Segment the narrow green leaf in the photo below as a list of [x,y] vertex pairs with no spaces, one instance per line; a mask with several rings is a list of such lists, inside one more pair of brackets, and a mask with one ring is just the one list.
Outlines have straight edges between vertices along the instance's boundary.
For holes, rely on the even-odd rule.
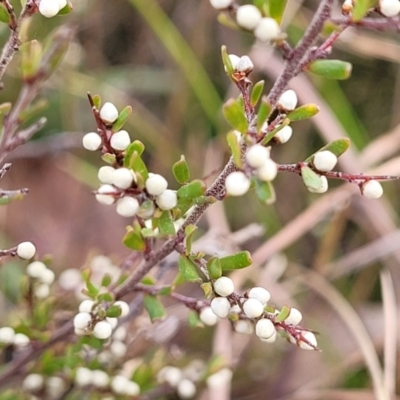
[[70,13],[73,9],[72,5],[68,2],[66,6],[61,9],[57,15],[66,15]]
[[145,308],[148,313],[151,320],[153,322],[164,319],[167,315],[164,307],[161,301],[155,296],[147,294],[145,294],[143,300],[143,304]]
[[91,271],[88,267],[88,269],[84,269],[82,272],[82,277],[85,283],[87,291],[88,296],[92,298],[93,299],[98,295],[99,291],[99,290],[91,281]]
[[8,12],[2,3],[1,5],[0,3],[0,22],[2,22],[8,24],[10,21],[10,16]]
[[221,48],[222,62],[223,62],[224,68],[228,76],[230,76],[233,74],[234,70],[232,63],[227,52],[227,49],[225,45],[224,44]]
[[275,19],[278,23],[279,24],[281,23],[283,14],[286,6],[287,1],[285,0],[269,0],[268,3],[268,13],[271,18]]
[[60,64],[64,58],[68,50],[72,35],[66,35],[63,28],[58,28],[50,34],[52,35],[47,36],[44,43],[43,60],[46,62],[41,64],[41,70],[46,72],[46,78],[48,78],[57,68]]
[[140,155],[137,151],[134,151],[131,157],[130,156],[129,167],[127,168],[131,168],[134,172],[140,174],[143,178],[145,182],[148,178],[148,171],[146,166]]
[[105,292],[107,293],[102,293],[97,296],[97,301],[100,302],[108,302],[108,303],[116,301],[115,300],[115,295],[109,292]]
[[265,135],[265,136],[261,143],[263,145],[268,145],[269,143],[278,132],[286,126],[290,124],[291,121],[287,118],[285,118],[280,125],[279,125],[274,129]]
[[247,251],[242,251],[235,254],[220,258],[220,262],[222,271],[227,270],[233,270],[245,268],[251,265],[252,263],[251,254]]
[[107,287],[111,284],[112,280],[112,278],[110,274],[106,273],[103,277],[101,282],[101,286],[103,287]]
[[214,290],[211,282],[205,282],[200,285],[200,286],[204,292],[206,298],[209,299],[214,296]]
[[138,153],[141,157],[145,149],[145,148],[144,144],[140,141],[136,140],[130,144],[126,150],[125,156],[124,159],[124,167],[129,168],[130,166],[131,159],[133,155],[134,152]]
[[116,158],[114,154],[106,153],[101,156],[101,159],[108,164],[114,164],[116,160]]
[[268,205],[273,204],[276,200],[276,196],[274,188],[271,182],[267,182],[256,179],[255,182],[255,188],[256,194],[259,200],[264,204]]
[[230,131],[227,135],[227,139],[229,147],[230,147],[233,158],[236,166],[240,169],[242,166],[241,152],[239,140],[237,135],[234,131]]
[[0,119],[4,115],[8,114],[12,107],[12,103],[8,102],[3,102],[5,103],[0,104]]
[[307,166],[303,166],[301,169],[301,175],[304,183],[306,187],[316,190],[318,190],[322,185],[322,181],[321,176],[314,172],[311,168]]
[[264,88],[264,80],[261,80],[255,84],[251,92],[250,102],[253,107],[255,107],[260,99]]
[[118,118],[117,119],[114,123],[112,127],[112,131],[115,132],[119,131],[125,124],[129,118],[132,113],[132,107],[130,106],[126,106],[119,114]]
[[271,112],[272,108],[270,104],[267,100],[266,96],[263,96],[258,110],[257,117],[257,132],[259,132],[262,130],[263,126]]
[[275,319],[276,321],[281,322],[282,322],[289,316],[290,312],[290,308],[286,306],[284,306],[281,310],[278,315]]
[[288,113],[287,118],[291,121],[298,121],[310,118],[317,114],[319,111],[319,107],[315,104],[305,104]]
[[192,282],[201,282],[201,279],[199,275],[196,267],[194,263],[190,258],[186,256],[181,254],[179,257],[178,262],[179,271],[182,277],[185,281]]
[[192,242],[193,242],[194,234],[197,230],[197,228],[196,226],[192,224],[185,227],[185,234],[186,250],[187,254],[191,254]]
[[350,63],[339,60],[316,60],[308,65],[306,69],[316,75],[324,77],[329,79],[342,80],[348,79],[350,77],[352,70],[352,64]]
[[117,318],[120,317],[121,313],[121,308],[119,306],[113,305],[109,307],[106,312],[107,317]]
[[142,236],[140,229],[140,225],[136,222],[135,223],[134,222],[135,226],[134,228],[129,227],[130,229],[125,235],[123,239],[123,244],[130,249],[142,252],[146,250],[146,244],[144,239]]
[[22,59],[21,60],[21,69],[24,80],[28,80],[33,78],[39,70],[42,56],[42,47],[41,43],[36,40],[31,40],[31,41],[24,43],[20,46],[20,51]]
[[204,181],[200,180],[193,180],[193,181],[186,185],[181,187],[182,188],[178,189],[177,194],[179,199],[195,199],[201,196],[205,193],[206,187]]
[[189,181],[190,177],[190,173],[188,165],[184,155],[181,155],[181,156],[180,160],[174,163],[172,169],[173,174],[177,182],[182,185],[187,183]]
[[194,328],[196,328],[203,325],[201,321],[197,312],[192,310],[190,310],[188,314],[188,321],[189,327]]
[[92,98],[93,103],[96,108],[96,109],[100,110],[102,102],[101,101],[101,96],[97,94],[95,95],[93,95]]
[[160,233],[160,235],[165,236],[170,236],[175,234],[175,229],[174,224],[172,220],[170,211],[164,211],[159,219],[159,223],[158,226]]
[[331,142],[327,144],[320,149],[316,152],[309,156],[305,161],[307,163],[311,162],[314,156],[317,152],[325,151],[329,151],[336,155],[336,157],[340,157],[341,155],[347,151],[350,146],[351,143],[349,138],[342,138]]
[[161,296],[166,296],[171,294],[172,292],[172,287],[170,286],[168,286],[163,288],[157,293]]
[[377,4],[377,0],[357,0],[354,5],[353,8],[352,14],[351,16],[353,21],[358,21],[362,19],[368,12],[369,10]]
[[222,276],[222,272],[221,265],[220,261],[218,257],[211,257],[207,262],[207,269],[212,279],[217,279],[221,277]]
[[228,123],[236,130],[237,130],[243,134],[247,132],[248,122],[245,116],[243,107],[238,104],[236,100],[230,99],[224,104],[223,109],[223,113]]
[[230,29],[235,30],[241,30],[241,29],[233,18],[227,13],[224,13],[222,12],[218,14],[217,19],[220,24]]

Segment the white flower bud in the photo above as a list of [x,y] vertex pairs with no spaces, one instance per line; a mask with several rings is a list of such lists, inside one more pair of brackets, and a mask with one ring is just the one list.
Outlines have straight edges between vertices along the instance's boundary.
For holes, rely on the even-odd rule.
[[120,316],[121,318],[127,316],[129,313],[130,309],[128,303],[127,303],[124,301],[117,301],[112,305],[117,306],[121,309],[121,313]]
[[13,340],[13,344],[19,348],[23,348],[27,346],[30,342],[30,340],[28,336],[24,334],[20,333],[16,333]]
[[64,270],[60,275],[58,280],[58,284],[65,290],[71,290],[75,289],[78,285],[82,283],[82,278],[81,273],[76,269],[71,268]]
[[274,343],[276,340],[277,336],[277,332],[276,331],[268,338],[261,338],[260,336],[260,340],[264,342],[270,343]]
[[397,0],[380,0],[379,3],[379,8],[382,14],[387,17],[394,17],[398,15],[400,11],[400,2]]
[[187,379],[182,379],[179,383],[177,387],[177,392],[180,398],[184,399],[188,399],[193,397],[196,393],[196,388],[195,384],[191,381]]
[[111,136],[110,143],[111,146],[114,150],[123,151],[127,149],[131,142],[130,137],[128,132],[124,130],[122,130],[115,133]]
[[222,276],[215,281],[213,285],[214,289],[215,292],[221,296],[227,296],[231,295],[234,291],[234,284],[231,278]]
[[57,0],[58,2],[59,8],[60,10],[64,8],[67,4],[67,0]]
[[123,343],[119,341],[113,341],[110,346],[110,351],[114,357],[115,356],[116,358],[120,358],[124,357],[127,351],[127,346]]
[[52,376],[47,378],[46,383],[46,390],[48,395],[52,398],[59,398],[59,397],[65,389],[65,384],[64,380],[60,377],[56,376]]
[[233,69],[237,70],[237,66],[240,60],[240,57],[236,56],[238,55],[233,54],[229,54],[229,58],[231,62]]
[[44,381],[44,379],[42,375],[38,374],[30,374],[25,377],[25,378],[22,383],[22,388],[27,391],[30,392],[35,392],[39,390],[43,387]]
[[255,332],[257,336],[261,338],[266,339],[270,338],[275,332],[276,334],[276,329],[274,325],[269,319],[264,318],[257,321],[255,328]]
[[326,150],[327,151],[322,151],[318,152],[314,155],[313,160],[312,162],[314,166],[318,171],[325,172],[331,171],[335,166],[337,162],[337,158],[336,155],[331,152]]
[[87,312],[79,312],[74,318],[73,323],[75,328],[80,329],[86,329],[89,325],[92,319],[91,315]]
[[115,170],[113,167],[109,166],[104,166],[100,168],[98,172],[98,178],[102,183],[107,184],[112,184],[113,182],[113,175]]
[[156,202],[158,206],[161,210],[170,210],[177,206],[177,195],[176,191],[171,190],[167,189],[161,195],[157,196],[156,201]]
[[269,291],[262,287],[254,287],[248,291],[248,298],[251,298],[256,299],[262,303],[264,305],[266,305],[268,301],[269,301],[271,296],[269,292]]
[[[303,337],[312,345],[316,347],[317,347],[317,340],[314,334],[315,333],[313,333],[309,331],[303,331],[302,334]],[[315,349],[304,341],[303,340],[299,340],[298,345],[301,349],[308,350],[315,350]],[[295,339],[294,342],[295,343],[296,343]]]
[[34,294],[37,298],[42,299],[44,299],[48,297],[50,293],[50,287],[46,284],[40,284],[34,287]]
[[236,70],[243,73],[250,74],[254,68],[254,65],[250,58],[247,56],[242,56],[239,61],[236,67]]
[[301,321],[302,320],[302,316],[301,312],[297,309],[295,308],[291,308],[290,311],[289,316],[285,319],[285,323],[294,325],[294,326],[298,325]]
[[224,368],[211,375],[206,379],[206,383],[208,387],[213,387],[211,388],[220,387],[224,387],[231,382],[233,373],[231,369],[227,368]]
[[17,250],[16,251],[19,258],[27,260],[30,259],[35,255],[36,251],[36,247],[30,242],[22,242],[17,246]]
[[40,282],[47,285],[51,285],[54,281],[55,279],[55,275],[53,271],[47,268],[43,270],[38,278]]
[[320,176],[321,180],[321,185],[318,189],[310,188],[312,187],[307,187],[308,190],[312,193],[319,193],[317,194],[325,193],[328,189],[328,181],[326,177],[324,176]]
[[250,318],[257,318],[261,316],[263,314],[264,310],[264,306],[259,300],[255,299],[247,299],[243,305],[243,310],[246,316]]
[[287,142],[288,142],[292,135],[293,131],[291,127],[289,126],[285,126],[279,131],[275,134],[274,139],[278,141],[278,143],[283,144]]
[[135,382],[128,380],[127,381],[125,388],[125,394],[129,396],[138,396],[140,393],[140,386]]
[[249,334],[249,335],[253,333],[253,327],[252,323],[248,320],[240,320],[236,322],[235,326],[235,330],[237,333],[244,334]]
[[224,9],[230,6],[232,2],[232,0],[210,0],[211,5],[216,9]]
[[12,344],[15,338],[15,330],[10,327],[4,327],[0,328],[0,343],[7,344]]
[[124,197],[120,199],[119,199],[117,203],[116,212],[120,215],[124,217],[133,217],[138,211],[139,207],[139,203],[137,199],[132,197]]
[[53,0],[40,0],[39,7],[39,13],[48,18],[51,18],[57,15],[60,10],[60,8],[58,2]]
[[76,385],[80,387],[86,386],[92,384],[92,370],[89,369],[84,367],[78,367],[76,371],[75,380],[74,380]]
[[125,391],[125,390],[128,380],[126,377],[119,375],[117,375],[113,377],[111,381],[110,386],[112,390],[115,394],[126,394]]
[[90,133],[85,134],[82,140],[83,146],[86,150],[91,151],[95,151],[99,150],[99,149],[102,144],[102,139],[99,134],[98,134],[94,132],[90,132]]
[[34,261],[27,266],[26,272],[28,276],[39,279],[42,275],[47,269],[46,265],[42,262],[38,261]]
[[238,307],[240,306],[236,304],[234,305],[230,308],[230,313],[233,314],[240,314],[242,311],[240,307]]
[[243,172],[239,171],[236,171],[229,174],[226,179],[225,184],[227,194],[233,196],[240,196],[245,194],[249,190],[251,182]]
[[79,312],[84,313],[88,313],[92,312],[93,306],[96,303],[92,300],[88,299],[82,301],[79,306]]
[[201,322],[208,326],[212,326],[216,324],[218,321],[218,317],[213,311],[211,308],[212,307],[206,307],[202,309],[199,315]]
[[168,185],[168,183],[166,179],[162,176],[158,174],[149,174],[149,176],[145,184],[147,192],[151,195],[158,196],[159,196],[167,189]]
[[127,331],[125,327],[123,326],[119,326],[113,333],[113,339],[117,341],[123,341],[125,340],[127,335]]
[[112,329],[116,328],[118,324],[118,319],[114,317],[106,317],[106,321],[110,324]]
[[103,388],[107,386],[109,382],[109,377],[107,373],[101,370],[93,370],[92,373],[92,382],[93,386],[101,388]]
[[225,297],[217,297],[212,300],[210,305],[212,310],[218,317],[223,318],[227,317],[231,308],[229,300]]
[[112,328],[111,324],[107,321],[99,321],[94,327],[93,332],[94,336],[100,339],[107,339],[111,336],[112,332]]
[[383,193],[383,189],[379,181],[373,180],[368,180],[361,185],[361,192],[363,196],[369,199],[376,199],[381,197]]
[[269,159],[270,155],[270,150],[265,147],[259,144],[255,144],[257,145],[254,145],[247,151],[246,156],[246,160],[249,165],[254,168],[258,168],[262,167],[267,159]]
[[276,163],[272,160],[269,158],[267,159],[266,159],[262,166],[256,170],[256,175],[260,180],[265,181],[272,181],[277,175],[278,171],[278,167]]
[[176,387],[181,380],[182,378],[182,371],[178,368],[170,366],[165,366],[167,367],[164,367],[159,371],[157,375],[157,379],[159,383],[168,383],[171,387]]
[[114,203],[116,199],[114,198],[116,197],[111,194],[114,193],[118,193],[118,191],[115,187],[111,185],[107,184],[103,185],[99,188],[95,197],[98,202],[105,205],[110,205]]
[[279,36],[280,32],[280,28],[277,22],[272,18],[267,18],[267,17],[261,19],[255,28],[254,33],[255,37],[262,42],[267,42],[271,40],[275,39]]
[[259,23],[262,18],[261,13],[258,8],[253,5],[243,5],[238,8],[236,16],[236,20],[239,26],[245,29],[249,30],[253,30]]
[[113,177],[113,181],[112,183],[117,187],[121,189],[128,189],[132,184],[134,180],[134,174],[132,170],[125,168],[119,168],[114,170]]
[[288,90],[283,93],[279,99],[277,104],[279,108],[283,109],[285,111],[291,111],[295,109],[297,105],[297,97],[296,93],[292,90]]
[[107,102],[101,107],[100,112],[100,117],[103,121],[104,123],[109,124],[115,122],[118,117],[119,114],[117,109],[114,104],[110,102]]

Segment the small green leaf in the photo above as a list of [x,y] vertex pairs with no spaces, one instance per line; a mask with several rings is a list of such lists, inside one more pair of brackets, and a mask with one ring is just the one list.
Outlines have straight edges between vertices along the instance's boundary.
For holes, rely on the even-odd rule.
[[92,298],[93,300],[98,295],[99,291],[99,289],[92,283],[90,279],[91,277],[91,270],[89,269],[84,269],[82,272],[82,277],[85,283],[87,291],[88,296]]
[[119,114],[118,118],[117,119],[114,123],[112,127],[112,131],[115,132],[119,131],[125,124],[129,118],[132,113],[132,107],[130,106],[126,106]]
[[130,158],[129,163],[129,167],[127,168],[131,168],[134,172],[140,174],[143,178],[145,182],[148,178],[148,171],[146,166],[140,155],[137,151],[134,151]]
[[171,294],[172,292],[172,288],[171,286],[167,286],[165,287],[164,287],[157,293],[161,296],[166,296]]
[[36,40],[31,40],[31,41],[24,43],[20,46],[20,51],[22,59],[21,60],[21,65],[22,75],[25,80],[29,80],[34,78],[40,68],[40,64],[42,56],[42,47],[41,43]]
[[285,118],[280,125],[279,125],[274,129],[266,134],[261,143],[263,145],[267,145],[273,138],[278,132],[286,126],[290,124],[290,120],[287,118]]
[[250,102],[252,107],[255,107],[260,99],[261,96],[264,88],[264,81],[262,80],[255,84],[251,92]]
[[123,244],[130,249],[142,252],[146,250],[146,244],[144,239],[140,231],[141,230],[133,229],[127,232],[123,238]]
[[324,77],[328,79],[343,80],[347,79],[350,77],[352,69],[352,64],[350,63],[339,60],[316,60],[308,65],[306,69],[316,75]]
[[377,0],[357,0],[354,5],[353,8],[351,16],[353,21],[358,21],[362,19],[368,12],[369,10],[377,4]]
[[278,23],[279,24],[281,23],[283,14],[286,6],[286,0],[269,0],[268,3],[268,13],[271,18],[275,19]]
[[141,280],[141,282],[143,285],[154,286],[157,282],[154,277],[147,275]]
[[116,160],[116,156],[114,154],[106,153],[101,156],[101,159],[108,164],[114,164]]
[[190,254],[191,252],[192,245],[194,234],[197,230],[197,226],[191,224],[185,227],[185,232],[186,250],[187,254]]
[[286,306],[284,306],[279,313],[278,316],[276,316],[275,320],[279,322],[282,322],[289,316],[290,312],[290,308]]
[[54,31],[48,36],[46,38],[44,45],[43,59],[44,63],[41,64],[41,70],[46,72],[46,78],[48,78],[57,68],[64,58],[68,50],[72,35],[66,35],[63,28],[59,28]]
[[336,155],[336,157],[339,157],[347,151],[350,146],[351,143],[349,138],[342,138],[331,142],[327,144],[320,149],[316,152],[309,156],[305,161],[306,163],[311,162],[314,156],[317,152],[325,151],[329,151]]
[[160,233],[161,236],[170,236],[175,234],[175,229],[174,224],[172,220],[170,211],[163,211],[160,218],[159,217],[159,222],[158,226]]
[[228,123],[236,130],[242,133],[246,133],[248,128],[248,122],[244,113],[244,109],[240,106],[236,100],[230,99],[224,104],[223,109],[223,113]]
[[103,293],[102,293],[97,296],[97,301],[101,303],[102,302],[113,302],[115,301],[115,297],[113,293],[107,292]]
[[181,254],[179,257],[178,262],[179,271],[185,281],[194,282],[200,282],[202,281],[199,275],[195,264],[194,263],[190,258],[186,256]]
[[197,312],[193,310],[190,310],[188,314],[188,321],[189,327],[194,328],[196,328],[203,325],[201,321]]
[[101,96],[97,94],[95,95],[93,95],[92,98],[93,103],[97,110],[100,110],[102,102],[101,101]]
[[221,277],[222,276],[222,272],[221,265],[220,261],[218,257],[211,257],[207,262],[207,269],[212,279],[217,279]]
[[305,104],[292,111],[287,114],[287,118],[291,121],[298,121],[310,118],[317,114],[319,111],[319,107],[315,104]]
[[270,104],[267,100],[266,96],[263,96],[258,110],[257,117],[257,132],[259,132],[262,130],[263,126],[271,112],[272,108]]
[[103,287],[107,287],[111,284],[112,280],[112,278],[110,274],[106,273],[103,277],[102,279],[101,286]]
[[234,73],[234,69],[232,65],[231,61],[227,52],[227,49],[225,45],[224,44],[221,48],[221,52],[223,64],[226,72],[228,76],[230,76]]
[[193,180],[193,181],[186,185],[181,187],[177,192],[178,198],[181,199],[195,199],[203,195],[204,195],[206,188],[204,181],[200,180]]
[[121,313],[121,308],[119,306],[113,305],[109,307],[106,312],[107,317],[117,318],[120,317]]
[[190,177],[190,173],[188,165],[184,155],[181,155],[181,156],[180,160],[174,163],[172,169],[173,174],[177,182],[182,185],[187,183],[189,181]]
[[258,8],[259,8],[263,15],[269,15],[268,4],[269,0],[253,0],[253,4]]
[[239,169],[242,167],[241,150],[239,140],[235,131],[230,131],[227,135],[227,139],[229,147],[230,147],[235,164]]
[[140,391],[147,392],[148,390],[153,388],[155,375],[154,366],[144,358],[143,362],[138,365],[131,377],[130,380],[135,382],[136,384],[140,386]]
[[318,190],[322,185],[322,181],[321,176],[314,172],[311,168],[307,166],[303,166],[301,169],[301,175],[304,183],[306,187],[316,190]]
[[233,270],[245,268],[251,265],[252,263],[251,254],[247,251],[242,251],[235,254],[227,256],[220,258],[220,262],[222,271],[227,270]]
[[2,22],[8,24],[10,21],[10,16],[8,12],[2,3],[1,5],[0,3],[0,22]]
[[12,103],[8,102],[3,102],[5,103],[0,104],[0,117],[2,117],[10,112],[10,111],[12,107]]
[[264,204],[268,205],[273,204],[276,200],[276,196],[274,188],[271,182],[267,182],[256,179],[255,182],[255,188],[256,194],[259,200]]
[[145,294],[143,300],[143,304],[145,308],[148,313],[151,320],[153,322],[164,319],[167,315],[164,307],[161,301],[155,296],[147,294]]
[[217,19],[219,23],[226,27],[230,29],[236,30],[240,30],[240,28],[234,19],[227,13],[222,13],[222,12],[218,14]]
[[209,299],[214,296],[214,292],[213,287],[211,282],[205,282],[200,285],[200,286],[204,292],[206,298]]
[[72,5],[68,2],[66,6],[61,9],[57,15],[66,15],[70,13],[73,9]]

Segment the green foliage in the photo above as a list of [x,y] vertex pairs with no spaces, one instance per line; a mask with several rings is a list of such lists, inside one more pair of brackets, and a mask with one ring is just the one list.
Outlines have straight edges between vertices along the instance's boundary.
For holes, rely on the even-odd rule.
[[164,307],[162,303],[157,297],[152,295],[146,294],[143,299],[143,304],[146,310],[147,311],[152,322],[154,322],[158,320],[164,319],[167,315]]
[[246,268],[252,264],[251,254],[247,251],[240,251],[238,253],[220,258],[220,264],[222,271],[229,270],[233,270]]
[[349,78],[351,74],[352,68],[352,64],[339,60],[316,60],[309,64],[307,68],[312,73],[329,79],[340,80],[344,80]]
[[182,185],[187,184],[190,178],[190,173],[188,164],[183,154],[181,156],[180,160],[174,163],[172,168],[173,174],[177,182]]

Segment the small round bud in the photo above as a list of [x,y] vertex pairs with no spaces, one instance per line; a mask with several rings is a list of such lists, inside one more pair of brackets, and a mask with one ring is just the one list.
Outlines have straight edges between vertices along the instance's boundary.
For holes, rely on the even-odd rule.
[[231,308],[229,300],[225,297],[217,297],[212,300],[210,305],[212,310],[218,317],[223,318],[227,317]]
[[80,367],[76,369],[75,380],[75,384],[80,387],[83,387],[92,384],[92,370],[89,369],[84,367]]
[[187,379],[182,379],[178,384],[177,388],[177,392],[180,398],[184,399],[188,399],[193,397],[196,393],[196,388],[195,384],[191,381]]
[[86,150],[91,151],[95,151],[99,150],[99,149],[102,144],[102,139],[99,134],[98,134],[94,132],[90,132],[90,133],[85,134],[82,140],[83,146]]
[[398,15],[400,11],[400,2],[397,0],[380,0],[379,3],[379,8],[382,14],[387,17],[394,17]]
[[109,124],[115,122],[118,117],[119,114],[117,109],[114,104],[110,102],[107,102],[101,107],[100,112],[100,117],[103,121],[104,123]]
[[252,323],[248,320],[240,320],[236,322],[235,326],[235,330],[237,333],[244,334],[249,334],[249,335],[253,333],[253,327]]
[[274,343],[276,340],[277,334],[276,330],[269,338],[261,338],[260,336],[260,340],[264,342],[270,343]]
[[239,171],[235,171],[228,175],[225,182],[226,192],[228,195],[235,196],[240,196],[245,194],[249,190],[251,182],[243,172]]
[[257,321],[255,328],[256,335],[261,338],[266,339],[270,338],[272,335],[276,333],[276,329],[273,323],[268,319],[264,318]]
[[238,306],[240,305],[234,304],[230,309],[230,313],[233,314],[240,314],[242,311],[240,307]]
[[114,203],[116,199],[115,198],[114,194],[118,193],[118,191],[115,187],[111,185],[106,184],[104,185],[103,185],[99,188],[95,197],[98,202],[105,205],[110,205]]
[[291,111],[295,109],[297,104],[297,97],[296,93],[292,90],[286,90],[281,96],[277,104],[279,108],[283,109],[285,111]]
[[258,8],[253,5],[243,5],[238,8],[236,16],[236,20],[239,26],[245,29],[249,30],[253,30],[259,23],[262,18],[261,13]]
[[30,374],[25,377],[25,378],[22,383],[22,385],[23,389],[29,392],[35,392],[41,389],[42,389],[44,383],[44,379],[42,375],[38,374]]
[[257,318],[261,316],[263,314],[264,310],[264,306],[259,300],[255,299],[247,299],[243,305],[243,310],[246,316],[250,318]]
[[38,278],[40,282],[47,285],[51,285],[54,281],[55,279],[55,275],[53,271],[47,268],[43,270]]
[[209,376],[206,380],[207,386],[215,388],[216,387],[224,387],[231,382],[233,373],[231,369],[227,368],[224,368]]
[[15,330],[10,327],[3,327],[1,328],[0,329],[0,343],[7,344],[11,344],[14,342],[15,336]]
[[117,187],[121,189],[128,189],[132,184],[134,180],[134,174],[132,170],[125,168],[119,168],[114,170],[113,177],[113,181],[112,183]]
[[127,351],[127,347],[124,343],[117,341],[113,341],[110,346],[110,350],[111,354],[117,358],[121,358],[124,357]]
[[92,382],[93,386],[101,388],[103,388],[107,386],[109,382],[109,377],[107,373],[101,370],[93,370],[92,373]]
[[328,189],[328,181],[326,177],[324,176],[320,176],[321,180],[321,185],[318,189],[310,188],[312,187],[307,187],[308,190],[312,193],[319,193],[317,194],[325,193]]
[[127,331],[125,327],[123,326],[119,326],[113,333],[113,339],[117,341],[123,341],[125,340],[127,335]]
[[124,301],[117,301],[112,305],[117,306],[121,309],[121,313],[120,316],[121,318],[127,316],[129,313],[130,309],[128,304]]
[[46,265],[42,262],[38,261],[34,261],[28,265],[26,271],[27,275],[31,277],[31,278],[35,278],[39,279],[42,275],[47,269]]
[[92,319],[91,315],[87,312],[79,312],[74,318],[73,323],[75,328],[80,329],[86,329],[89,325]]
[[107,321],[99,321],[94,327],[93,332],[94,336],[100,339],[107,339],[111,336],[112,332],[112,328],[111,324]]
[[280,28],[277,22],[272,18],[267,18],[267,17],[261,19],[255,28],[254,33],[255,37],[262,42],[267,42],[271,40],[275,39],[279,36],[280,32]]
[[27,260],[30,259],[35,255],[36,251],[36,247],[30,242],[22,242],[17,246],[17,250],[16,251],[19,258]]
[[249,165],[254,168],[258,168],[262,167],[266,160],[269,159],[270,155],[270,150],[265,147],[259,144],[255,144],[257,145],[254,145],[247,151],[246,156],[246,160]]
[[75,289],[78,285],[82,283],[82,278],[81,273],[76,269],[71,268],[64,270],[60,275],[58,280],[58,284],[65,290],[71,290]]
[[125,394],[125,390],[128,380],[126,377],[119,375],[117,375],[113,377],[110,384],[112,391],[116,394]]
[[312,162],[314,166],[318,171],[325,172],[331,171],[335,166],[337,162],[337,158],[336,155],[329,151],[320,151],[315,154]]
[[373,180],[368,180],[361,185],[361,192],[363,196],[369,199],[376,199],[381,197],[383,193],[383,189],[379,181]]
[[39,6],[39,10],[40,14],[41,14],[47,18],[51,18],[57,15],[60,10],[60,8],[58,2],[53,0],[40,0]]
[[274,137],[274,138],[278,143],[283,144],[289,141],[292,135],[293,131],[291,127],[289,126],[285,126],[279,131],[278,131]]
[[251,298],[256,299],[262,303],[264,306],[269,301],[271,296],[269,292],[269,291],[262,287],[254,287],[248,291],[248,298]]
[[37,298],[42,299],[44,299],[48,297],[50,293],[50,287],[46,284],[40,284],[34,287],[34,294]]
[[125,394],[129,396],[138,396],[140,393],[140,386],[135,382],[128,380],[125,389]]
[[167,189],[161,195],[157,196],[156,201],[158,207],[162,210],[170,210],[177,206],[177,194],[175,191]]
[[13,343],[16,347],[20,348],[24,348],[25,347],[30,343],[30,340],[28,336],[24,334],[20,333],[16,333],[14,337]]
[[269,159],[266,159],[262,166],[256,170],[256,175],[260,180],[265,181],[272,181],[277,175],[278,171],[278,167],[276,163],[272,160],[268,158]]
[[102,183],[107,184],[112,184],[113,182],[113,175],[115,170],[113,167],[109,166],[104,166],[100,168],[98,172],[98,178]]
[[285,319],[285,323],[294,325],[294,326],[298,325],[301,321],[302,319],[302,315],[300,311],[295,308],[291,308],[290,311],[289,316]]
[[118,319],[114,317],[106,317],[106,321],[110,324],[112,329],[116,328],[118,324]]
[[60,10],[64,8],[67,4],[67,0],[57,0],[58,2],[59,8]]
[[231,5],[232,1],[233,0],[210,0],[210,2],[213,8],[218,9],[225,9]]
[[114,150],[123,151],[127,149],[131,142],[130,137],[128,132],[124,130],[122,130],[115,133],[111,136],[110,143],[111,146]]
[[176,387],[181,380],[182,378],[182,371],[178,368],[170,366],[165,366],[167,367],[164,367],[158,372],[157,377],[158,382],[162,383],[166,382],[167,383],[172,387]]
[[87,299],[82,301],[79,306],[79,312],[84,313],[88,313],[92,312],[93,306],[96,303],[92,300]]
[[199,315],[201,322],[208,326],[214,326],[218,321],[218,317],[213,311],[211,308],[212,307],[206,307],[202,309]]
[[251,73],[254,68],[254,65],[250,58],[247,56],[242,56],[239,61],[236,67],[236,69],[239,73],[240,72],[247,74],[247,75]]
[[229,58],[231,62],[233,69],[237,70],[237,66],[240,60],[240,57],[236,56],[238,55],[233,54],[229,54]]
[[116,212],[120,215],[124,217],[133,217],[138,211],[139,207],[139,203],[137,199],[132,197],[124,197],[120,199],[119,199],[117,203]]
[[158,196],[159,196],[167,189],[168,185],[168,183],[166,179],[162,176],[158,174],[149,174],[149,176],[145,184],[147,192],[151,195]]
[[48,396],[54,399],[55,398],[60,398],[61,395],[66,388],[66,386],[64,380],[60,377],[56,376],[52,376],[47,378],[46,383],[46,389]]
[[[303,331],[302,334],[303,337],[312,345],[316,347],[317,347],[317,340],[314,334],[315,333],[313,333],[309,331]],[[300,339],[298,343],[298,345],[301,349],[308,350],[315,350],[314,348],[304,341]]]
[[215,281],[213,285],[214,289],[214,290],[218,295],[226,297],[227,296],[231,295],[234,291],[234,285],[233,280],[228,277],[226,277],[222,276]]

